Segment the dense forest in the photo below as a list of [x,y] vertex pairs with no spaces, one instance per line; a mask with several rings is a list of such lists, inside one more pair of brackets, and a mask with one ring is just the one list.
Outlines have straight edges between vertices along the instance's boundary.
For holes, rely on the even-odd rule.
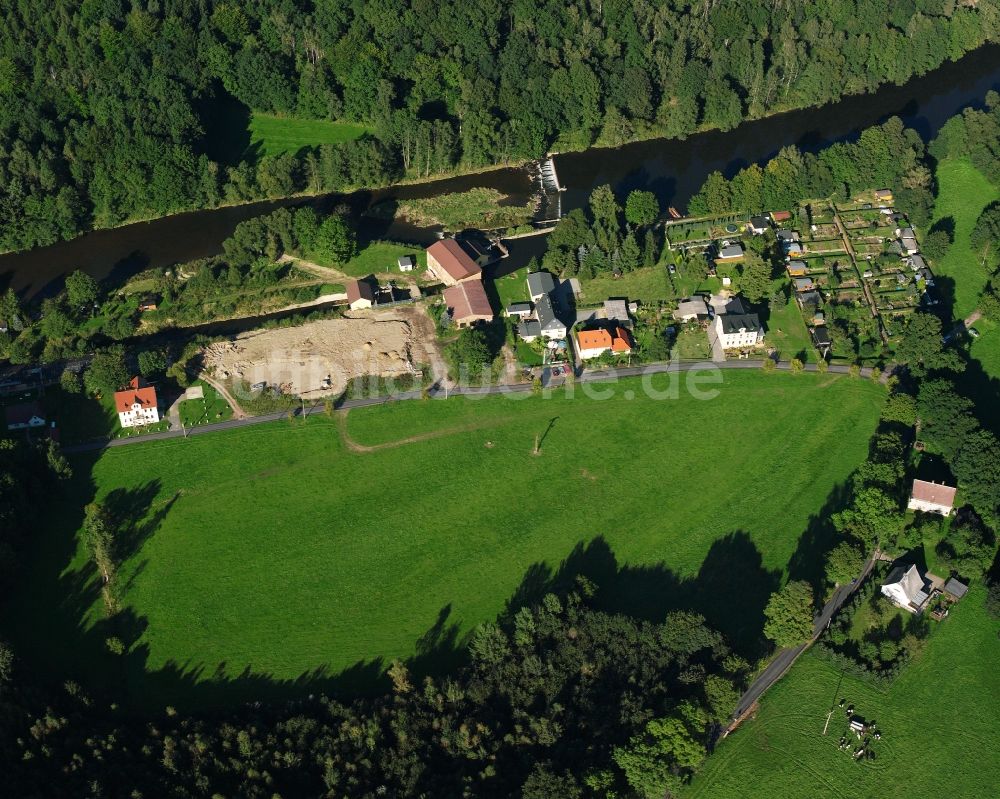
[[[51,0],[12,0],[0,13],[0,249],[23,249],[135,218],[262,197],[386,183],[400,178],[535,158],[547,150],[619,143],[645,135],[683,136],[702,127],[728,128],[776,110],[817,104],[917,75],[998,37],[998,0],[836,0],[821,3],[757,0],[682,2],[480,2],[408,3],[396,0],[356,3],[339,0]],[[225,151],[225,111],[234,106],[265,112],[362,123],[371,133],[353,142],[264,157]]]

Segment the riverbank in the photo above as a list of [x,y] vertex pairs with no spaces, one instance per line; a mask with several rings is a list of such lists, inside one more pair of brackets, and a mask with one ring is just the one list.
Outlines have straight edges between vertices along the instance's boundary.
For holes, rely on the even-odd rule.
[[[638,187],[655,192],[662,206],[682,207],[710,173],[717,170],[729,174],[745,164],[765,161],[787,144],[813,151],[857,135],[859,131],[895,114],[928,139],[946,120],[966,106],[982,104],[986,92],[1000,85],[1000,45],[988,45],[901,86],[887,85],[874,94],[849,95],[837,103],[803,110],[789,110],[744,123],[730,131],[707,130],[682,140],[651,139],[613,148],[591,148],[582,152],[565,152],[555,158],[564,192],[559,195],[563,212],[585,206],[594,186],[608,183],[620,195]],[[533,181],[525,169],[484,167],[464,175],[405,182],[383,189],[344,194],[305,194],[283,199],[222,207],[207,211],[190,211],[128,226],[94,232],[44,248],[0,256],[0,277],[25,297],[59,283],[64,275],[80,267],[97,278],[216,255],[238,222],[295,203],[344,203],[363,209],[383,200],[457,193],[473,187],[494,188],[507,195],[527,195],[534,190]],[[367,219],[362,221],[362,236],[425,244],[435,239],[436,231],[407,224]],[[524,247],[507,266],[516,268],[538,251]]]

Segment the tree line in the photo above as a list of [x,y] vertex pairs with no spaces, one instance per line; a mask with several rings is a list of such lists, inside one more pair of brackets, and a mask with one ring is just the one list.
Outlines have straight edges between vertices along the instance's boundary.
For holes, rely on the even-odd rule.
[[[630,796],[658,799],[682,786],[705,758],[716,727],[732,710],[750,668],[698,614],[673,611],[660,623],[644,622],[595,610],[591,601],[597,587],[581,576],[571,590],[551,594],[478,627],[468,643],[468,665],[446,676],[418,678],[406,664],[394,661],[386,675],[390,689],[376,699],[340,700],[322,697],[283,706],[245,707],[214,715],[173,713],[146,719],[121,714],[75,684],[42,698],[30,689],[31,677],[15,665],[0,676],[0,724],[11,734],[6,785],[20,796],[190,796],[211,794],[266,799],[282,796],[440,796],[557,798]],[[101,510],[90,508],[87,521],[102,529]]]
[[[0,249],[26,249],[132,219],[266,196],[377,185],[402,177],[537,158],[549,149],[609,145],[655,135],[681,137],[708,126],[725,129],[777,110],[815,105],[922,73],[998,37],[998,0],[956,4],[950,0],[841,0],[815,5],[754,0],[691,4],[555,2],[499,4],[485,0],[424,5],[395,0],[360,5],[334,0],[269,0],[250,4],[221,0],[89,0],[19,1],[0,9]],[[225,152],[217,110],[233,101],[260,112],[362,123],[372,132],[356,142],[259,159]]]

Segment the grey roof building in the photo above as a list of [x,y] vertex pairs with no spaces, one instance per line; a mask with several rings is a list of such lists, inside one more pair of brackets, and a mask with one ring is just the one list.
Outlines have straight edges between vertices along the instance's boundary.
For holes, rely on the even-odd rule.
[[555,288],[555,282],[553,276],[548,271],[539,271],[527,274],[527,283],[529,295],[533,302],[538,302],[540,297],[550,294]]
[[535,312],[537,320],[543,335],[560,338],[566,336],[566,325],[559,319],[555,313],[551,299],[547,293],[540,297],[536,304]]
[[541,327],[538,321],[530,319],[521,322],[518,326],[518,336],[526,341],[530,341],[541,336]]
[[397,261],[398,266],[401,271],[413,271],[415,264],[415,258],[411,255],[403,255],[398,258]]
[[510,304],[507,308],[507,316],[512,317],[517,316],[523,318],[531,314],[533,307],[531,303],[527,302],[516,302]]
[[731,244],[720,249],[718,255],[718,259],[737,259],[743,257],[744,251],[740,244]]
[[728,334],[744,332],[762,331],[763,329],[757,314],[734,314],[728,313],[721,316],[722,332]]
[[777,231],[776,235],[779,240],[786,243],[799,241],[800,236],[797,231],[785,229],[781,229]]
[[944,592],[950,595],[956,600],[958,600],[965,596],[969,587],[952,576],[944,585]]
[[605,314],[607,319],[628,322],[630,318],[627,298],[610,298],[604,301]]
[[766,231],[770,225],[767,217],[760,215],[750,216],[749,223],[750,229],[756,234],[760,234]]

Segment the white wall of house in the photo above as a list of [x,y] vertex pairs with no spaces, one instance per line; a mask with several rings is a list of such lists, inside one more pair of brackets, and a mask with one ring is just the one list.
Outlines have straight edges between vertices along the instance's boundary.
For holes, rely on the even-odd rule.
[[364,298],[360,298],[350,303],[350,310],[368,309],[374,307],[371,301]]
[[566,338],[567,334],[567,328],[563,326],[545,330],[541,331],[544,338],[551,340],[557,340]]
[[723,327],[722,316],[717,316],[715,326],[717,335],[722,345],[723,349],[732,349],[749,346],[755,346],[764,339],[761,332],[756,330],[752,331],[747,330],[742,332],[726,333],[723,332]]
[[610,351],[610,347],[594,347],[596,348],[580,349],[579,351],[580,359],[586,360],[599,357],[606,352]]
[[937,513],[948,517],[952,511],[951,507],[932,502],[921,500],[911,497],[908,502],[908,509],[916,511],[920,511],[930,513]]
[[124,428],[158,423],[159,419],[158,407],[144,409],[140,403],[134,403],[129,410],[119,412],[120,425]]
[[890,584],[881,586],[881,593],[887,598],[899,607],[912,611],[910,605],[910,601],[901,584]]

